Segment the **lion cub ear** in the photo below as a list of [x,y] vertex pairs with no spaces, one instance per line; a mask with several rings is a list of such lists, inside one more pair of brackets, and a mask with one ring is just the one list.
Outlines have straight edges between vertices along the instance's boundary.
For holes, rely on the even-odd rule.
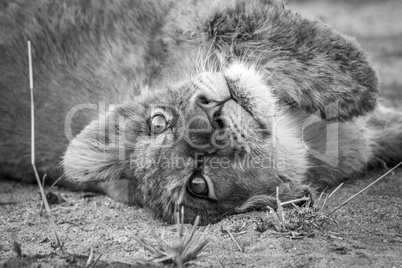
[[336,116],[330,119],[348,120],[371,111],[375,108],[378,91],[378,80],[375,72],[370,66],[363,51],[355,41],[329,28],[323,23],[306,19],[292,12],[281,5],[274,4],[269,1],[262,1],[252,4],[245,1],[239,1],[239,3],[227,8],[226,12],[220,11],[215,17],[210,24],[212,34],[216,45],[228,58],[240,58],[244,61],[257,65],[264,73],[265,81],[271,88],[282,104],[303,109],[309,113],[320,112],[321,116],[325,118],[326,107],[337,105]]
[[139,116],[136,115],[134,105],[129,104],[125,106],[121,105],[113,111],[109,112],[105,115],[101,115],[98,120],[94,120],[87,126],[70,142],[63,159],[62,163],[66,177],[71,180],[79,182],[90,182],[115,181],[125,179],[129,174],[132,179],[133,173],[128,173],[131,167],[131,154],[135,145],[137,131],[132,130],[137,127],[137,123]]

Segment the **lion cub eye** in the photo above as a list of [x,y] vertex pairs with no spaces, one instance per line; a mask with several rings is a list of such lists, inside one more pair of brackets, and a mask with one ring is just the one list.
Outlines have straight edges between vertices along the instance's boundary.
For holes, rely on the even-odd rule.
[[208,193],[208,187],[207,183],[204,178],[204,177],[199,174],[197,174],[190,180],[189,184],[189,188],[192,193],[196,195],[207,195]]
[[149,124],[149,132],[153,134],[159,134],[165,131],[167,127],[167,121],[164,115],[160,114],[157,114],[152,117]]
[[168,127],[170,120],[171,122],[171,117],[164,109],[160,108],[153,109],[151,115],[148,121],[148,130],[149,134],[160,134],[165,131]]
[[188,184],[188,191],[192,194],[196,196],[201,197],[213,199],[217,199],[214,192],[213,185],[209,178],[209,177],[203,175],[199,172],[196,172],[195,174],[190,177]]

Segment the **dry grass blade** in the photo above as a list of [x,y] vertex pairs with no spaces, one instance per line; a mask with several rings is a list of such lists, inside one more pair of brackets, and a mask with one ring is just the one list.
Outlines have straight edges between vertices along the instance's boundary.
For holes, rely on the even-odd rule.
[[85,268],[87,267],[91,267],[90,266],[93,260],[94,256],[93,248],[90,248],[90,253],[88,257],[87,261],[85,265]]
[[195,221],[192,227],[192,229],[190,233],[188,234],[187,232],[184,236],[182,242],[180,245],[183,247],[183,251],[187,249],[191,245],[192,241],[193,238],[200,220],[200,218],[201,217],[197,216]]
[[183,236],[183,224],[181,224],[183,221],[184,209],[185,208],[181,207],[181,211],[176,213],[177,219],[176,217],[176,222],[178,226],[178,230],[179,238],[182,238]]
[[[46,194],[47,197],[48,195],[51,191],[54,186],[63,178],[63,175],[59,177],[48,189],[45,194]],[[40,210],[40,215],[42,215],[42,212],[44,204],[43,200],[42,199]],[[43,178],[43,185],[42,185],[44,189],[45,183],[46,173]]]
[[151,234],[156,238],[159,248],[160,253],[161,252],[166,251],[168,251],[169,247],[169,245],[165,242],[163,241],[161,237],[160,237],[154,233]]
[[[269,212],[272,217],[274,222],[273,221],[274,228],[275,226],[276,231],[280,232],[283,231],[282,224],[279,218],[277,213],[276,213],[274,209],[268,206],[267,207],[269,210]],[[268,217],[269,219],[269,215],[268,213]]]
[[239,250],[239,251],[244,252],[244,247],[240,245],[239,241],[235,238],[229,229],[226,230],[232,240],[235,244]]
[[284,215],[283,209],[281,203],[279,199],[279,187],[276,187],[276,198],[278,209],[277,207],[277,212],[281,227],[284,229],[286,229],[286,225]]
[[195,247],[193,251],[188,254],[186,259],[184,260],[185,262],[183,263],[196,259],[199,253],[206,248],[209,242],[209,240],[203,240],[199,245]]
[[91,265],[91,267],[95,267],[98,261],[99,261],[103,254],[100,254],[97,258]]
[[90,253],[88,257],[87,261],[84,267],[86,268],[89,267],[95,267],[96,263],[98,262],[102,255],[101,253],[95,260],[95,256],[93,248],[90,248]]
[[343,182],[335,188],[334,191],[332,191],[330,195],[329,194],[328,199],[332,197],[333,194],[339,190],[339,188],[341,188],[342,187],[344,183]]
[[357,193],[353,195],[345,201],[340,205],[331,211],[328,215],[330,215],[345,205],[353,199],[369,188],[382,179],[390,173],[396,169],[400,166],[402,165],[402,161],[395,166],[377,179],[376,180],[365,187]]
[[298,206],[293,203],[295,202],[293,202],[291,203],[294,209],[296,209],[300,214],[301,210]]
[[56,230],[56,226],[53,219],[51,212],[50,207],[47,201],[46,195],[43,188],[36,168],[35,161],[35,129],[34,110],[34,106],[33,83],[33,78],[32,61],[31,44],[28,40],[28,47],[29,69],[29,82],[30,86],[31,104],[31,162],[37,182],[41,195],[43,201],[47,212],[49,216],[49,220],[52,226],[52,229],[55,237],[56,243],[56,247],[63,251],[62,243],[61,243]]
[[319,197],[316,202],[316,205],[322,198],[322,197],[327,189],[328,189],[328,186],[324,188],[322,192],[321,192]]
[[333,191],[328,195],[326,197],[323,202],[322,207],[321,205],[321,210],[323,210],[326,205],[328,200],[332,197],[332,195],[336,192],[342,187],[344,183],[343,182],[335,188],[334,191]]
[[153,235],[157,245],[155,245],[148,240],[138,235],[133,236],[136,241],[153,255],[151,261],[146,261],[143,263],[152,264],[157,264],[161,263],[166,264],[174,264],[178,267],[183,267],[186,263],[199,257],[200,253],[205,250],[209,243],[209,240],[204,238],[209,226],[203,230],[197,229],[201,218],[197,216],[190,232],[183,233],[184,225],[183,221],[184,217],[184,212],[181,208],[181,213],[177,213],[175,216],[177,222],[178,240],[177,244],[173,246],[170,246],[154,233]]
[[305,197],[301,198],[293,200],[282,202],[279,204],[282,206],[289,204],[292,204],[304,201],[309,201],[310,199],[310,197]]
[[159,254],[159,251],[155,249],[153,248],[155,247],[146,240],[140,236],[136,235],[134,235],[133,238],[143,247],[152,254],[155,255]]

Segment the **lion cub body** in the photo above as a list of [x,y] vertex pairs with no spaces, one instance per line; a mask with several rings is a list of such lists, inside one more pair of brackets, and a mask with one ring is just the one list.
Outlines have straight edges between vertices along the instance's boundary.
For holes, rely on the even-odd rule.
[[402,159],[402,134],[400,117],[397,113],[381,110],[374,115],[378,91],[376,74],[368,64],[364,53],[354,41],[333,31],[321,23],[309,21],[293,13],[277,1],[147,1],[71,1],[64,3],[49,1],[27,3],[15,0],[6,2],[0,13],[0,84],[1,138],[0,175],[30,182],[34,180],[30,164],[30,105],[28,87],[28,62],[26,43],[29,39],[33,46],[37,164],[39,171],[54,180],[64,173],[63,184],[78,188],[100,189],[118,200],[148,207],[159,217],[170,222],[176,207],[185,205],[187,221],[200,214],[206,223],[232,211],[239,212],[276,203],[274,196],[277,186],[282,200],[314,195],[314,188],[333,184],[362,172],[369,166],[381,160],[391,164]]

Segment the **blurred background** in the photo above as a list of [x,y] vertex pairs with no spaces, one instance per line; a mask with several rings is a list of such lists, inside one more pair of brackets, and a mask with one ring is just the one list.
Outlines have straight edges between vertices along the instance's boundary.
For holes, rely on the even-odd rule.
[[368,53],[368,58],[370,63],[378,73],[380,78],[381,102],[387,106],[391,106],[399,107],[402,111],[402,0],[288,0],[288,7],[303,16],[312,19],[319,19],[340,32],[355,38]]

